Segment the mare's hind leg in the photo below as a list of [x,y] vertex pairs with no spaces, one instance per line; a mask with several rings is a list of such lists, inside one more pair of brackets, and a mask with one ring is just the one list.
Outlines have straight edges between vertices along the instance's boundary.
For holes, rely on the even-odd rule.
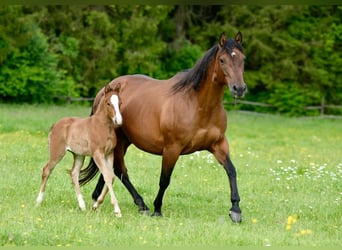
[[127,170],[124,159],[124,156],[126,152],[127,148],[130,144],[123,145],[124,143],[120,144],[118,143],[117,147],[116,145],[114,156],[115,154],[114,161],[114,171],[115,175],[119,178],[131,195],[135,204],[138,206],[138,211],[142,214],[150,215],[149,209],[145,203],[142,197],[137,191],[131,182],[128,175]]
[[162,166],[159,184],[159,190],[157,195],[154,201],[154,212],[151,216],[162,216],[162,214],[161,210],[163,197],[166,190],[170,183],[170,179],[174,168],[174,166],[179,157],[180,149],[176,146],[172,146],[170,147],[164,148],[162,162]]
[[73,153],[74,159],[74,161],[72,169],[70,173],[75,190],[79,206],[82,211],[84,211],[86,208],[85,203],[83,197],[81,193],[79,182],[79,174],[84,162],[85,156],[81,155],[76,155],[78,154]]
[[45,166],[43,167],[42,174],[42,179],[39,193],[36,200],[36,206],[39,206],[43,200],[43,198],[45,191],[46,186],[48,179],[52,172],[55,167],[58,163],[64,156],[66,152],[64,145],[56,145],[52,142],[50,142],[50,156],[49,160]]
[[228,176],[229,184],[230,184],[231,198],[232,207],[230,210],[229,216],[233,222],[238,222],[238,223],[242,221],[241,214],[241,210],[239,206],[240,199],[238,191],[237,183],[236,178],[236,170],[229,156],[229,148],[227,139],[225,137],[214,145],[213,145],[210,151],[212,152],[218,161],[224,168]]
[[102,200],[97,200],[97,203],[102,203],[103,200],[106,194],[107,190],[109,191],[111,198],[111,202],[114,208],[114,213],[116,217],[122,217],[121,211],[116,197],[113,188],[114,174],[112,169],[113,163],[114,154],[113,153],[107,156],[107,159],[104,158],[104,155],[99,152],[95,152],[93,156],[95,162],[99,168],[104,178],[104,179],[106,186],[103,190],[103,191],[99,198]]

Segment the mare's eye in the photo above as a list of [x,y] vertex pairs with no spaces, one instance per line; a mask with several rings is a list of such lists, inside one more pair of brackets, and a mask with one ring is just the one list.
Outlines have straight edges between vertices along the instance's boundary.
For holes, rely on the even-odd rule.
[[220,63],[224,64],[222,63],[224,63],[224,59],[220,58]]

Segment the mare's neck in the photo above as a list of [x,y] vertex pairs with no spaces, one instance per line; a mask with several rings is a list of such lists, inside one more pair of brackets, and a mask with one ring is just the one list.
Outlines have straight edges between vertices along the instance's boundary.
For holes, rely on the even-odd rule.
[[224,77],[217,69],[216,61],[210,65],[208,69],[208,73],[203,82],[202,82],[198,91],[198,103],[200,108],[212,112],[213,110],[222,106],[223,99],[225,86]]

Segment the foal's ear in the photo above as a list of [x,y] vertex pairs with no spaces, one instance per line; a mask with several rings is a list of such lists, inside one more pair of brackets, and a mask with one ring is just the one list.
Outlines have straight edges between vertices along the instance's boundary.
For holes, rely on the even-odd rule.
[[110,85],[108,83],[105,87],[105,91],[104,89],[105,94],[110,92],[111,90],[112,92],[112,89]]
[[119,93],[121,88],[121,83],[119,82],[116,86],[114,90],[115,92]]
[[223,32],[220,37],[219,40],[219,46],[222,47],[223,47],[226,41],[226,39],[225,32]]
[[235,37],[235,41],[240,44],[242,44],[242,33],[239,31]]

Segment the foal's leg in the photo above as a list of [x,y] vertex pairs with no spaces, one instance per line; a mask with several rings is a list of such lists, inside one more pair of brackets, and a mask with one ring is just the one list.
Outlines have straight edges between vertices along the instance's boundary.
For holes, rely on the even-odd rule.
[[36,206],[39,206],[43,200],[43,198],[46,186],[47,181],[53,170],[58,163],[64,156],[66,152],[65,147],[64,145],[55,143],[54,142],[50,140],[49,150],[50,152],[50,156],[49,160],[45,166],[43,167],[42,174],[42,178],[40,190],[36,200]]
[[210,151],[212,152],[218,161],[224,168],[228,176],[230,186],[232,207],[230,210],[229,216],[233,222],[240,222],[242,221],[241,214],[241,210],[239,206],[240,199],[237,186],[236,175],[236,170],[229,156],[229,148],[227,139],[224,137],[225,138],[213,145]]
[[103,199],[99,202],[101,203],[102,202],[107,191],[108,190],[110,194],[111,198],[111,202],[114,207],[114,213],[116,217],[122,217],[121,211],[118,203],[117,199],[113,190],[113,186],[114,174],[112,167],[113,166],[113,162],[114,154],[112,153],[107,156],[107,159],[104,159],[104,154],[103,154],[98,151],[94,153],[93,158],[95,162],[99,168],[104,178],[104,179],[106,186],[103,190],[101,196],[100,194],[100,199]]
[[92,209],[95,210],[102,204],[108,191],[108,189],[107,184],[106,186],[103,178],[103,176],[101,173],[101,178],[103,181],[102,190],[100,194],[96,200],[93,200],[93,202]]
[[79,206],[82,211],[83,211],[87,208],[86,207],[83,197],[81,193],[79,182],[79,174],[82,167],[84,163],[85,156],[81,155],[76,155],[78,154],[73,153],[74,159],[74,161],[72,169],[70,173],[75,190]]
[[[117,146],[115,147],[114,170],[115,175],[119,178],[131,195],[133,199],[135,204],[139,207],[139,212],[143,214],[149,214],[149,209],[145,203],[142,197],[135,188],[131,182],[128,175],[126,166],[124,161],[124,157],[127,148],[131,143],[121,138],[118,142]],[[102,173],[99,178],[96,186],[92,194],[92,198],[94,202],[95,207],[93,206],[94,209],[96,209],[98,205],[98,201],[101,200],[101,196],[103,196],[104,186],[105,183]]]

